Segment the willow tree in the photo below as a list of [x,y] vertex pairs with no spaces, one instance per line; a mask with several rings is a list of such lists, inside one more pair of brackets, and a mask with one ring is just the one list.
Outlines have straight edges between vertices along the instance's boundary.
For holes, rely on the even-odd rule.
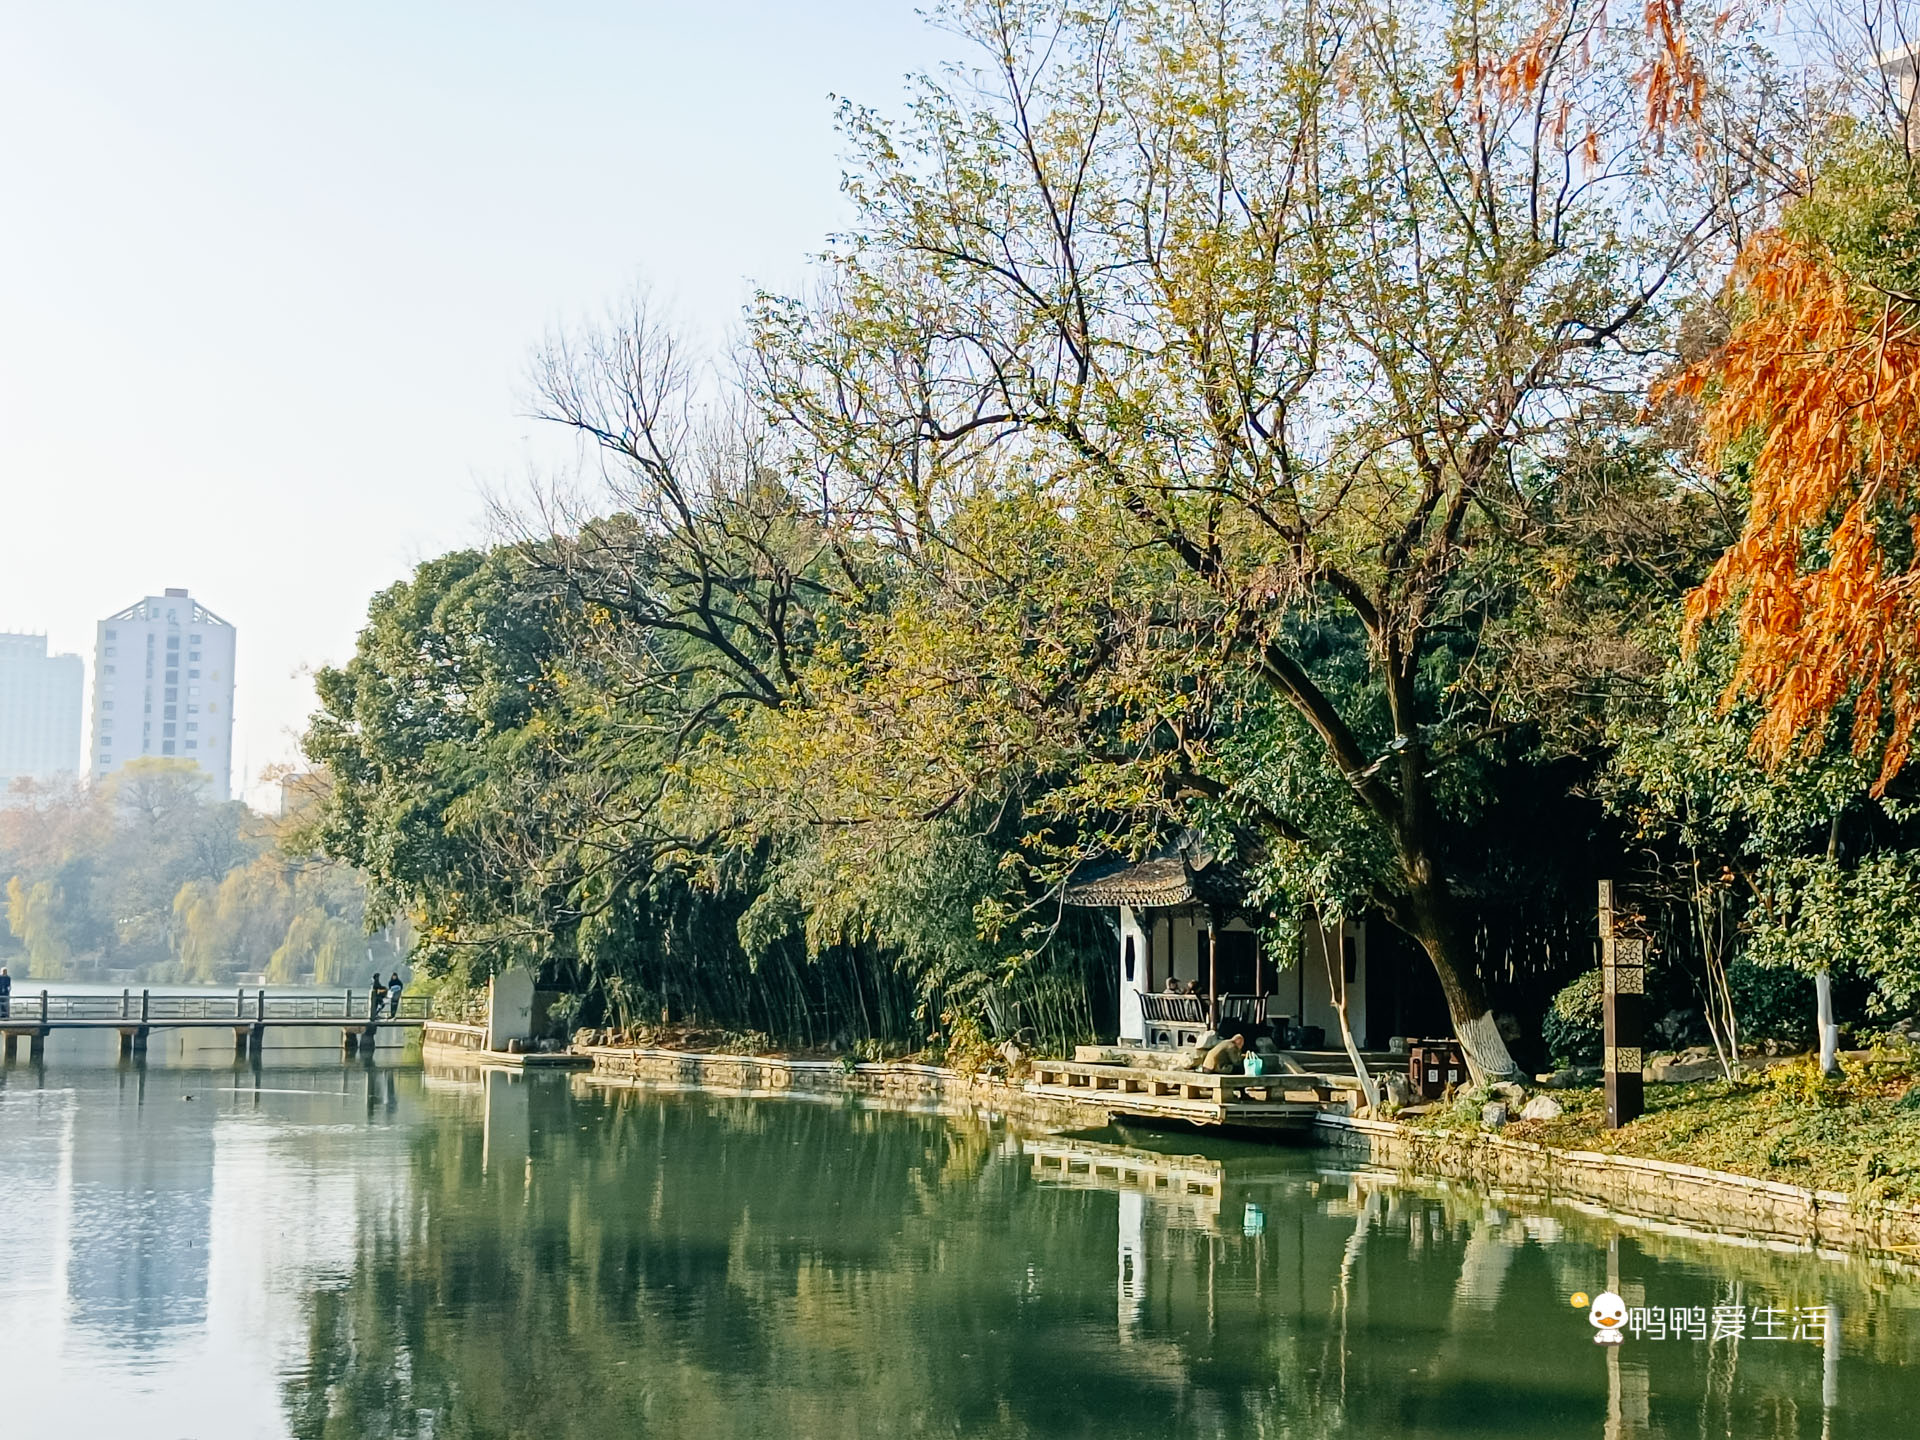
[[[979,548],[981,506],[1044,511],[1103,546],[1112,571],[1137,570],[1147,550],[1176,575],[1173,623],[1127,626],[1128,644],[1091,637],[1076,679],[1134,664],[1108,691],[1142,718],[1120,755],[1089,741],[1083,751],[1127,800],[1126,761],[1178,768],[1188,789],[1239,811],[1282,854],[1311,842],[1315,827],[1245,773],[1229,773],[1184,716],[1216,676],[1248,683],[1296,718],[1297,745],[1335,776],[1360,844],[1379,852],[1366,899],[1417,939],[1434,964],[1474,1072],[1512,1074],[1443,845],[1445,785],[1476,742],[1425,675],[1439,645],[1466,624],[1465,557],[1500,540],[1499,509],[1524,462],[1550,457],[1598,399],[1644,387],[1680,305],[1714,274],[1756,188],[1718,136],[1722,116],[1759,114],[1756,51],[1664,0],[1631,20],[1593,0],[1537,4],[1363,0],[1065,5],[1033,0],[956,0],[939,15],[978,46],[976,66],[921,81],[902,121],[846,106],[855,223],[833,251],[819,299],[765,301],[756,345],[767,404],[807,438],[799,450],[827,515],[892,547],[900,567],[961,594],[999,574],[1003,555]],[[1016,632],[1019,666],[1084,618],[1040,593]],[[1365,659],[1359,684],[1330,683],[1314,645],[1330,631],[1356,635]],[[1073,724],[1081,685],[1005,690]],[[882,694],[896,687],[869,655],[850,671]]]

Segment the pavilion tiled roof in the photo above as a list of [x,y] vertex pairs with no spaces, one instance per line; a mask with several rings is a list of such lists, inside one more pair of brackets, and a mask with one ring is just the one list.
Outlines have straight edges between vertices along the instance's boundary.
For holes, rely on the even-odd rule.
[[1179,849],[1155,854],[1139,862],[1119,862],[1091,869],[1065,887],[1065,903],[1081,907],[1170,908],[1194,903],[1219,907],[1243,906],[1248,888],[1245,876],[1232,864]]

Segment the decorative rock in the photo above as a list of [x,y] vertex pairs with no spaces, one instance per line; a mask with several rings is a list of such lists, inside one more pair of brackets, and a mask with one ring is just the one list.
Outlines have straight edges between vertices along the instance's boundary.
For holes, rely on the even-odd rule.
[[1563,1107],[1554,1099],[1545,1095],[1538,1095],[1529,1100],[1520,1113],[1521,1120],[1549,1120],[1559,1117],[1563,1112]]
[[1560,1089],[1582,1088],[1597,1083],[1601,1076],[1600,1071],[1593,1067],[1569,1067],[1536,1077],[1536,1083],[1545,1088]]
[[1689,1083],[1718,1077],[1722,1072],[1718,1061],[1713,1059],[1689,1060],[1662,1057],[1654,1060],[1646,1069],[1645,1078],[1648,1082],[1667,1084]]
[[1490,1101],[1482,1106],[1480,1112],[1480,1123],[1484,1128],[1497,1130],[1509,1123],[1510,1113],[1508,1105],[1501,1101]]
[[1487,1088],[1494,1098],[1505,1101],[1508,1105],[1517,1107],[1526,1101],[1526,1092],[1522,1086],[1514,1082],[1495,1082]]

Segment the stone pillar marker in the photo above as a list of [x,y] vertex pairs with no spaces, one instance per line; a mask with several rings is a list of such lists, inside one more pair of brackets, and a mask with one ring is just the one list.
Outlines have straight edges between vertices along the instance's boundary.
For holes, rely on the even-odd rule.
[[489,984],[488,1025],[488,1050],[498,1052],[506,1051],[511,1040],[526,1040],[532,1033],[532,1011],[535,989],[533,973],[524,969],[513,969],[494,974]]
[[1646,940],[1620,933],[1613,880],[1600,880],[1598,890],[1603,979],[1604,1071],[1607,1128],[1617,1129],[1644,1113],[1644,1051]]

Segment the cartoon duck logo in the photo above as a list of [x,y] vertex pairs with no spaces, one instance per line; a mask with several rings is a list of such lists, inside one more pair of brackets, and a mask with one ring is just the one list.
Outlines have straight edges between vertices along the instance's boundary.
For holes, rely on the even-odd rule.
[[1622,1297],[1610,1291],[1603,1291],[1593,1298],[1589,1312],[1589,1320],[1596,1331],[1594,1339],[1597,1344],[1620,1344],[1624,1340],[1622,1331],[1628,1316],[1628,1309]]

